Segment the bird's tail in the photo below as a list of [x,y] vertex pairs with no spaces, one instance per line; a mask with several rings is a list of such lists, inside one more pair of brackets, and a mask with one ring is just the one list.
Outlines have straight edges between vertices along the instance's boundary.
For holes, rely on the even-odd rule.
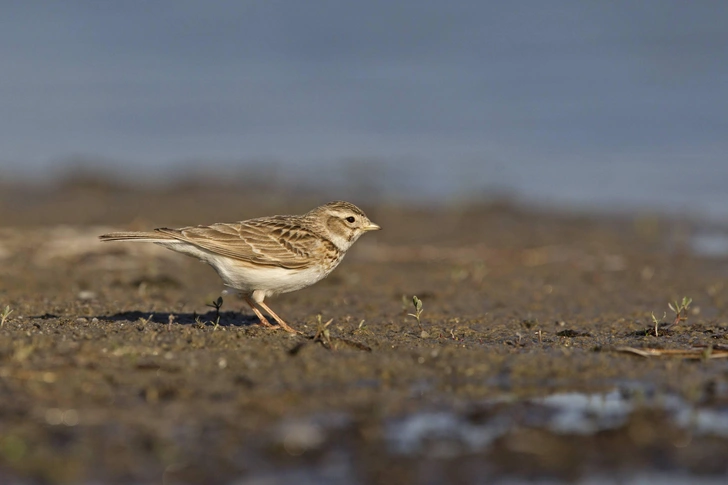
[[115,241],[125,241],[148,242],[157,242],[168,241],[173,238],[160,232],[143,232],[127,231],[125,232],[116,232],[100,235],[99,238],[102,242]]

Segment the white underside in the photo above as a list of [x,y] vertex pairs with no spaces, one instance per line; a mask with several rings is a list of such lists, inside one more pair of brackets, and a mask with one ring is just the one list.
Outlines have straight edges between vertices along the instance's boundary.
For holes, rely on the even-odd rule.
[[295,270],[271,266],[258,266],[219,255],[182,241],[159,240],[154,243],[175,251],[195,257],[212,266],[221,278],[226,286],[233,289],[246,296],[252,296],[255,301],[261,301],[266,297],[298,290],[314,284],[328,275],[338,263],[328,269],[313,267],[299,270]]

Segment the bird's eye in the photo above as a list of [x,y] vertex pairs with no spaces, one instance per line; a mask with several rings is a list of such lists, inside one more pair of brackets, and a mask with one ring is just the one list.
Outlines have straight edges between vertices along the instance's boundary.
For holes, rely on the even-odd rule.
[[351,216],[350,216],[346,218],[346,221],[350,223],[354,223],[355,221],[355,217]]

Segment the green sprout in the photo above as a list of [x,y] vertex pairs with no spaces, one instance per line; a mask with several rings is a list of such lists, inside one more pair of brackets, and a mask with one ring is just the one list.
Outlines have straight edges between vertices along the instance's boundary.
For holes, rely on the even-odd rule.
[[[692,302],[692,299],[684,296],[680,302],[676,301],[667,304],[669,308],[675,315],[673,321],[669,324],[663,327],[663,329],[668,329],[682,322],[687,321],[689,308]],[[654,333],[656,337],[659,336],[658,329],[659,329],[660,321],[652,312],[651,316],[654,328]],[[662,318],[663,322],[666,319],[667,315],[665,311]]]
[[352,331],[352,334],[365,334],[370,333],[367,325],[366,324],[366,320],[362,319],[359,323],[357,327],[357,328]]
[[210,304],[205,305],[207,306],[215,309],[216,314],[215,315],[215,324],[213,330],[213,331],[217,329],[219,325],[220,317],[220,308],[222,307],[223,303],[223,298],[220,296],[214,301]]
[[14,310],[11,310],[9,305],[6,305],[5,309],[4,310],[0,316],[0,327],[4,326],[4,325],[7,320],[9,316],[13,311]]
[[675,313],[675,318],[670,326],[676,325],[683,321],[687,321],[688,318],[687,313],[690,306],[692,302],[692,299],[684,296],[682,300],[679,304],[676,300],[674,303],[668,303],[668,307]]
[[151,322],[154,316],[154,314],[150,314],[149,317],[145,318],[141,317],[139,319],[139,323],[140,321],[141,325],[145,325],[150,322]]
[[325,323],[323,323],[321,314],[317,314],[317,331],[313,339],[314,342],[320,342],[325,349],[331,350],[332,348],[331,338],[330,331],[328,327],[332,324],[333,320],[332,318]]
[[[656,337],[660,337],[658,332],[660,321],[654,314],[652,311],[651,316],[654,327],[654,332]],[[663,321],[666,317],[666,311],[663,315],[662,319]]]
[[407,315],[416,319],[420,330],[423,330],[420,317],[423,311],[422,306],[423,308],[422,302],[417,296],[413,296],[412,301],[415,309],[415,313],[410,313]]

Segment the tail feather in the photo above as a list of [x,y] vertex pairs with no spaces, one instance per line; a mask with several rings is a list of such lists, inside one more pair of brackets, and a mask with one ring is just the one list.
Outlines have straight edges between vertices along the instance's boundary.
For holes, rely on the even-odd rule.
[[115,241],[125,241],[148,242],[152,242],[167,241],[174,238],[163,233],[157,232],[144,232],[127,231],[123,232],[116,232],[100,235],[99,238],[102,242]]

